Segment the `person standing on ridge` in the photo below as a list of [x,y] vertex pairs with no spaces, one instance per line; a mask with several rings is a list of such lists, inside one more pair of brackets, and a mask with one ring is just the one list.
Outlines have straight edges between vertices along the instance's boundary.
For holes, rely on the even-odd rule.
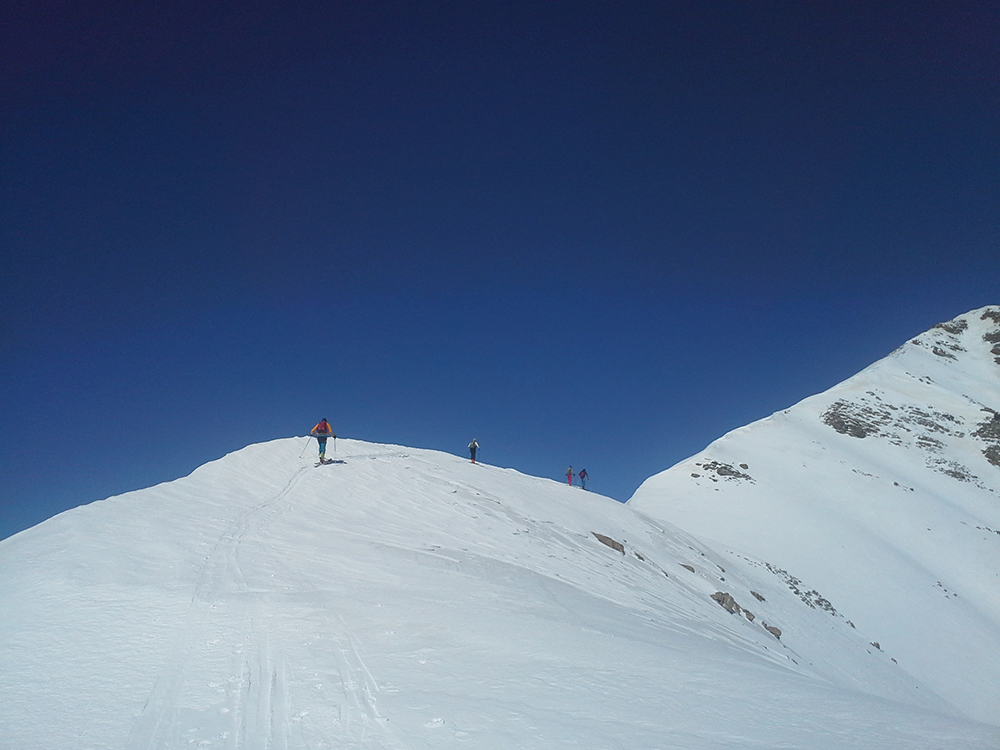
[[579,479],[581,488],[585,490],[585,483],[588,476],[585,469],[581,469],[577,475]]
[[477,442],[474,438],[473,440],[468,446],[470,451],[471,457],[471,461],[474,465],[476,462],[476,457],[477,451],[479,447]]
[[567,482],[569,486],[572,486],[573,471],[572,466],[569,466],[566,471]]
[[325,460],[325,454],[327,439],[330,437],[337,438],[333,432],[331,427],[326,418],[324,418],[312,429],[310,434],[316,437],[318,441],[319,451],[319,458],[321,462]]

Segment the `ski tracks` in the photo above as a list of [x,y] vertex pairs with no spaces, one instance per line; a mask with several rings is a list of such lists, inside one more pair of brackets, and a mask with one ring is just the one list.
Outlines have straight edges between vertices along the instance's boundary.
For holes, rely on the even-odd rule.
[[140,715],[136,718],[125,746],[126,750],[164,750],[177,747],[217,747],[229,750],[287,750],[290,719],[286,669],[283,656],[271,650],[270,625],[251,591],[238,553],[245,538],[260,533],[283,508],[282,502],[309,468],[302,466],[276,495],[239,514],[221,536],[206,557],[189,606]]
[[290,715],[289,695],[287,690],[288,678],[282,654],[272,652],[268,631],[262,628],[252,634],[237,689],[229,694],[234,698],[232,731],[225,737],[227,750],[288,750]]
[[390,750],[400,750],[405,747],[390,729],[387,719],[380,714],[378,707],[378,695],[381,689],[362,657],[360,645],[341,616],[342,634],[337,640],[335,653],[342,689],[342,701],[340,709],[340,740],[365,748],[384,748]]
[[368,750],[402,750],[410,746],[401,740],[379,706],[381,694],[397,692],[394,688],[381,686],[365,661],[363,645],[348,628],[345,619],[328,611],[314,636],[306,644],[308,652],[302,655],[302,665],[309,665],[296,673],[297,711],[290,719],[299,748],[356,748]]

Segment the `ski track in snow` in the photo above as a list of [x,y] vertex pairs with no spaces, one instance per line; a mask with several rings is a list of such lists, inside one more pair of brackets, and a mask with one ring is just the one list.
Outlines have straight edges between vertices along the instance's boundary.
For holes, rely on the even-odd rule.
[[[242,558],[246,542],[264,540],[271,521],[287,509],[282,504],[311,469],[305,465],[296,471],[277,495],[239,514],[206,557],[187,613],[140,716],[135,720],[125,750],[164,750],[177,747],[219,747],[228,750],[287,750],[293,726],[300,726],[299,733],[306,747],[339,747],[343,745],[390,750],[407,746],[395,737],[377,707],[379,686],[361,655],[360,645],[341,616],[326,619],[324,631],[334,634],[333,654],[338,668],[339,694],[321,691],[325,714],[311,710],[292,716],[285,655],[272,647],[271,623],[259,601],[263,592],[252,589]],[[198,722],[204,725],[193,729],[183,709],[192,679],[205,678],[207,686],[225,694],[220,705],[213,708],[220,720]],[[203,664],[193,667],[206,650],[216,651],[229,644],[230,670],[205,676]],[[351,456],[355,459],[379,460],[406,456],[389,454]],[[301,666],[314,662],[309,654],[302,654]]]
[[[287,680],[281,655],[272,654],[268,634],[268,625],[262,616],[256,598],[248,595],[250,588],[240,558],[240,548],[246,538],[261,535],[273,517],[282,511],[281,503],[305,474],[309,467],[299,468],[276,496],[240,514],[217,542],[205,561],[186,616],[149,697],[128,738],[126,750],[157,750],[193,743],[192,737],[182,737],[183,724],[177,720],[190,666],[202,644],[219,642],[211,637],[218,625],[216,616],[225,593],[232,588],[237,597],[226,597],[230,603],[238,603],[237,611],[226,614],[223,625],[240,624],[240,633],[229,633],[231,643],[235,643],[234,656],[243,655],[237,675],[228,677],[225,704],[219,713],[233,717],[230,726],[217,735],[225,748],[268,749],[283,750],[287,747],[288,719]],[[216,744],[211,739],[203,738],[197,743],[203,748]]]
[[374,743],[374,747],[397,748],[405,747],[388,728],[388,720],[378,712],[378,700],[379,686],[362,657],[358,643],[341,616],[344,636],[338,641],[336,652],[337,661],[343,692],[342,710],[343,714],[342,729],[348,742],[363,747],[368,743]]

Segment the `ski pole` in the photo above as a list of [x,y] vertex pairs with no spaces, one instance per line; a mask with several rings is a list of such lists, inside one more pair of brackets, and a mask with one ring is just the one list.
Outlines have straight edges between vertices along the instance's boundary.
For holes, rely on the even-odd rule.
[[303,450],[300,454],[300,459],[303,458],[306,451],[311,443],[311,437],[307,437],[307,441],[306,445]]

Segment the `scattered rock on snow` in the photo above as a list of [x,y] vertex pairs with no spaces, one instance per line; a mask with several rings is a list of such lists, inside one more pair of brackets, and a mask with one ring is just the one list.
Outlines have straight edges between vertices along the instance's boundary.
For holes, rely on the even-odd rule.
[[957,335],[963,332],[968,328],[968,324],[966,321],[959,319],[937,324],[931,329],[940,329],[953,335]]
[[619,542],[605,535],[596,532],[592,532],[596,539],[605,545],[619,552],[624,555],[624,546]]
[[729,593],[718,591],[710,597],[731,614],[742,614],[752,623],[755,619],[755,615],[751,612],[741,607]]
[[783,580],[793,593],[794,593],[806,604],[811,607],[824,610],[835,616],[841,616],[829,601],[815,590],[802,591],[803,585],[801,580],[784,570],[771,565],[765,561],[764,565],[768,570]]
[[735,601],[731,595],[725,592],[717,591],[710,597],[714,600],[730,613],[742,613],[742,608]]
[[839,433],[862,439],[871,434],[877,434],[879,425],[884,424],[888,415],[882,412],[866,407],[862,407],[843,400],[838,400],[827,409],[821,417],[822,421]]
[[[755,483],[755,480],[748,474],[741,471],[730,464],[713,460],[702,464],[694,464],[704,470],[712,481],[719,481],[719,477],[728,481],[741,480]],[[745,464],[740,464],[740,469],[746,469],[749,467]]]
[[985,420],[977,425],[977,429],[971,433],[973,437],[980,439],[988,444],[982,452],[989,462],[995,466],[1000,467],[1000,413],[990,409],[984,409],[989,415]]

